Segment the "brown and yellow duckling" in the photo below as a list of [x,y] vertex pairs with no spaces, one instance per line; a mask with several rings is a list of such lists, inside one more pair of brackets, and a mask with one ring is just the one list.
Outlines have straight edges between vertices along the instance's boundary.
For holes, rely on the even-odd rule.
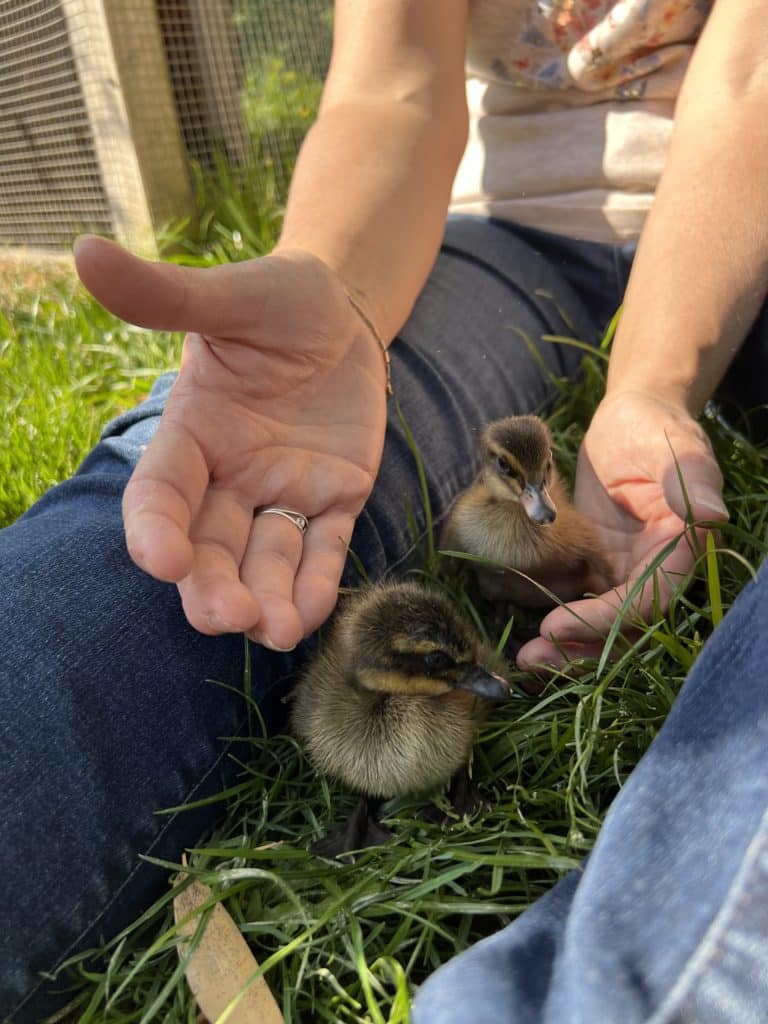
[[541,590],[514,572],[504,571],[502,565],[525,574],[553,592],[562,601],[574,600],[589,590],[604,589],[613,582],[610,567],[593,525],[572,506],[552,459],[552,437],[546,425],[538,416],[512,416],[489,423],[482,437],[483,465],[474,483],[460,495],[452,511],[440,542],[444,549],[464,551],[497,564],[485,566],[473,563],[481,591],[489,599],[536,607],[552,605],[552,600]]
[[362,800],[347,826],[316,849],[331,855],[379,843],[389,835],[375,820],[378,802],[401,795],[430,794],[465,770],[478,727],[493,702],[514,696],[509,683],[496,672],[497,656],[482,641],[472,626],[441,593],[407,581],[366,587],[352,595],[340,609],[330,635],[295,687],[291,716],[292,726],[315,769],[362,794]]

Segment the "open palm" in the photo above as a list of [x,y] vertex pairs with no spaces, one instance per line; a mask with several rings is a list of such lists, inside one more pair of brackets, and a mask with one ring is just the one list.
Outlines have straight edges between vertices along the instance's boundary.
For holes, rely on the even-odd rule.
[[[602,594],[553,609],[541,623],[540,636],[522,648],[517,659],[522,666],[540,663],[562,664],[568,656],[598,655],[624,601],[648,567],[667,546],[676,541],[654,575],[662,609],[693,566],[696,557],[695,544],[685,529],[688,502],[693,521],[724,520],[727,516],[721,497],[722,477],[703,429],[683,408],[642,392],[624,392],[606,397],[596,412],[579,453],[574,497],[576,506],[595,523],[615,574],[616,587]],[[652,617],[654,586],[651,577],[636,592],[624,616],[626,629]],[[701,541],[705,528],[695,530]]]
[[[134,561],[157,579],[177,582],[189,623],[206,634],[243,631],[277,649],[289,649],[331,613],[355,520],[372,488],[381,456],[386,418],[383,360],[373,338],[349,305],[343,288],[331,271],[309,253],[291,252],[223,267],[193,269],[142,261],[103,239],[90,238],[80,241],[76,254],[79,273],[87,287],[110,311],[139,326],[187,331],[180,370],[156,433],[127,485],[122,506],[128,547]],[[311,520],[304,536],[283,516],[253,514],[267,505],[300,511]]]

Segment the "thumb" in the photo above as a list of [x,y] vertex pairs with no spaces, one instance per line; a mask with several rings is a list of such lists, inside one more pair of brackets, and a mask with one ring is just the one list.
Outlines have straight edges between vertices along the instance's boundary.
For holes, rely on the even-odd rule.
[[670,508],[684,521],[688,516],[688,507],[694,521],[726,520],[730,517],[722,496],[723,477],[712,453],[699,449],[678,454],[670,467],[665,471],[663,479],[664,497]]
[[[244,273],[242,264],[201,268],[193,268],[139,258],[115,243],[103,238],[85,235],[77,239],[74,246],[74,258],[81,281],[99,302],[119,318],[142,327],[172,331],[191,331],[203,334],[235,335],[248,323],[253,324],[259,309],[259,279],[266,276],[259,261],[251,261],[248,270],[248,289],[236,287]],[[248,314],[242,309],[245,295],[248,302]]]

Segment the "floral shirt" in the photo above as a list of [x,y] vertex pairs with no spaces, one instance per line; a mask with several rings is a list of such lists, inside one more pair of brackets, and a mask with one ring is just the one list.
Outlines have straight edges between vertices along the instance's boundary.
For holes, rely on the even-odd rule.
[[470,0],[467,54],[467,94],[470,122],[468,145],[454,185],[452,208],[456,211],[489,215],[576,237],[615,243],[638,236],[650,206],[668,148],[676,98],[694,47],[712,5],[711,0]]
[[[504,7],[507,20],[506,31],[494,40],[497,52],[485,60],[486,72],[521,89],[566,90],[574,87],[588,91],[612,89],[618,98],[642,98],[649,81],[648,76],[679,56],[679,48],[697,39],[713,0],[545,0],[502,3],[492,0],[477,0],[472,6],[470,40],[489,8]],[[488,38],[478,31],[479,49],[488,52]],[[473,62],[470,42],[470,67]]]

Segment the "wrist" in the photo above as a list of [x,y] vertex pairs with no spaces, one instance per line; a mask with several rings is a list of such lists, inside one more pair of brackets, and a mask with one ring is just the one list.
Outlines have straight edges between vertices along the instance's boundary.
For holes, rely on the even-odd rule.
[[699,312],[696,316],[681,314],[681,304],[668,302],[661,308],[646,303],[644,319],[638,320],[638,303],[631,304],[631,317],[624,313],[613,342],[606,384],[606,393],[640,392],[655,396],[670,404],[684,409],[694,418],[700,415],[739,347],[719,318]]
[[288,262],[309,264],[327,280],[329,289],[333,294],[341,315],[346,318],[351,317],[358,328],[360,334],[379,349],[384,369],[386,394],[390,396],[394,394],[391,379],[391,366],[388,347],[366,307],[365,298],[351,288],[336,269],[311,250],[295,246],[285,246],[278,242],[271,254],[273,258]]
[[369,303],[366,295],[345,280],[338,270],[312,251],[294,246],[283,246],[279,240],[272,252],[274,256],[292,259],[307,257],[315,261],[332,277],[343,293],[348,307],[363,325],[366,332],[379,349],[384,363],[386,392],[388,396],[394,395],[391,378],[391,364],[387,343],[378,328],[373,314],[369,311]]
[[650,428],[657,422],[675,423],[687,430],[693,428],[697,434],[702,430],[695,416],[678,394],[673,391],[665,392],[657,386],[649,386],[638,380],[627,380],[611,389],[607,389],[597,408],[593,417],[603,422],[616,419],[624,420],[629,415],[637,418],[638,425],[646,424]]
[[709,396],[704,393],[699,352],[696,346],[666,344],[662,349],[657,343],[657,339],[629,330],[626,322],[620,325],[613,343],[606,381],[606,396],[621,394],[643,395],[682,410],[695,417],[701,412]]
[[705,401],[698,407],[691,382],[663,379],[657,375],[644,375],[640,373],[613,375],[609,372],[605,392],[605,400],[612,400],[629,396],[656,402],[695,417],[702,409]]
[[377,344],[382,354],[384,363],[386,376],[385,385],[386,394],[391,397],[394,394],[391,376],[391,362],[388,349],[372,320],[368,316],[362,306],[351,292],[347,291],[347,298],[351,307],[358,316],[370,334]]

